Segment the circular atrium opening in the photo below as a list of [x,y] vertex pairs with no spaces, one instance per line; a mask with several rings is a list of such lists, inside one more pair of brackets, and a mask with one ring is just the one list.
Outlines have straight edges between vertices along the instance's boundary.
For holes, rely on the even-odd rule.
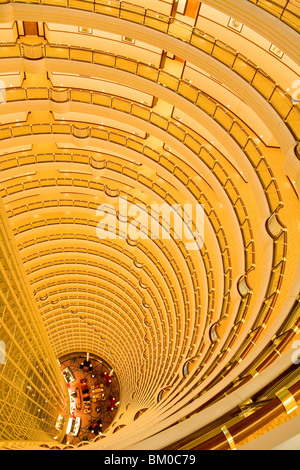
[[73,353],[59,359],[61,371],[65,379],[69,393],[70,403],[70,412],[66,432],[63,443],[72,445],[77,444],[83,441],[91,441],[97,436],[102,435],[110,427],[116,416],[120,399],[120,388],[118,379],[112,367],[105,361],[97,356],[84,353]]

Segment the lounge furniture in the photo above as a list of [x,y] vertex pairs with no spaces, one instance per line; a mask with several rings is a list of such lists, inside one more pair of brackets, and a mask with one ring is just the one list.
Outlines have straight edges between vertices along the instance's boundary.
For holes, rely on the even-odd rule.
[[73,381],[75,380],[75,378],[73,374],[69,368],[67,367],[62,373],[64,377],[67,384],[68,384]]
[[73,436],[77,436],[79,432],[80,426],[80,422],[81,424],[80,418],[73,418],[75,417],[71,418],[70,417],[67,430],[67,434],[72,434]]

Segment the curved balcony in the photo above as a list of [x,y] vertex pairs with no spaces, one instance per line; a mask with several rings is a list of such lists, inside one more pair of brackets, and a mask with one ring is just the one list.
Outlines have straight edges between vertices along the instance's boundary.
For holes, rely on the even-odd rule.
[[[11,83],[21,83],[0,91],[3,119],[0,128],[0,195],[5,205],[0,204],[0,285],[9,367],[4,369],[5,390],[29,401],[34,416],[19,427],[28,440],[14,446],[50,449],[132,449],[194,450],[203,448],[232,449],[242,446],[258,423],[269,424],[269,418],[292,414],[299,393],[295,368],[291,363],[291,348],[300,330],[298,282],[297,243],[295,178],[288,180],[285,166],[291,151],[297,155],[299,107],[256,65],[222,42],[175,18],[119,1],[35,0],[30,4],[23,0],[0,5],[5,21],[14,13],[16,22],[23,11],[25,21],[42,21],[49,11],[49,23],[60,14],[63,25],[95,20],[95,25],[104,31],[115,32],[116,25],[124,25],[124,34],[137,31],[136,42],[145,34],[146,42],[166,48],[167,53],[185,52],[172,61],[162,53],[161,68],[122,56],[85,48],[47,44],[28,38],[23,42],[0,47],[3,76],[15,75]],[[89,351],[109,360],[117,374],[123,391],[118,416],[104,435],[75,446],[51,441],[58,407],[68,414],[55,357],[77,350]],[[177,239],[175,228],[168,240],[149,237],[149,227],[113,208],[120,196],[141,207],[163,229],[169,224],[166,217],[149,207],[154,201],[168,206],[202,203],[206,234],[199,250],[189,250],[183,238]],[[222,104],[215,99],[220,85],[204,82],[213,97],[186,81],[179,57],[195,64],[193,82],[198,81],[196,68],[208,63],[201,76],[225,77],[224,88],[232,86]],[[97,212],[101,201],[101,210],[119,222],[117,233],[121,239],[99,238]],[[294,35],[296,31],[284,24],[289,4],[282,5],[282,21],[262,11],[257,30],[268,16],[273,22],[267,34],[274,34],[274,24]],[[236,2],[235,11],[248,12],[250,26],[252,12],[259,12],[259,2],[228,0],[226,7]],[[123,236],[130,223],[147,237],[143,240]],[[34,424],[41,402],[46,419],[35,434]],[[114,83],[107,93],[89,89],[99,87],[100,79]],[[256,114],[264,130],[257,135],[251,125]],[[3,415],[7,416],[11,405],[19,420],[18,404],[8,401]],[[8,440],[14,439],[11,420],[6,418]],[[42,327],[33,340],[35,319],[42,319]],[[138,102],[146,97],[154,98],[151,106]],[[35,396],[23,389],[23,384],[33,388]],[[52,82],[72,86],[65,88],[53,87]],[[262,138],[269,127],[272,140]],[[114,233],[113,223],[109,222],[105,230]],[[189,217],[189,230],[196,228],[193,219]],[[0,448],[10,448],[14,443],[7,441]],[[286,390],[278,390],[283,380]],[[50,363],[42,362],[49,353]]]
[[[291,132],[295,139],[299,140],[300,133],[299,120],[300,114],[299,107],[293,101],[291,96],[280,87],[276,83],[269,75],[243,56],[228,46],[200,31],[190,30],[187,43],[216,59],[242,78],[262,96],[267,103],[271,106]],[[175,91],[179,95],[183,94],[193,102],[197,103],[198,96],[192,86],[164,72],[153,67],[133,60],[98,51],[76,47],[56,46],[44,43],[35,45],[22,43],[14,45],[0,47],[0,57],[7,58],[21,57],[30,60],[38,60],[44,58],[74,60],[117,68],[151,80]],[[186,41],[179,34],[176,38]],[[163,32],[170,34],[168,30]],[[202,94],[202,99],[206,96]]]
[[300,33],[300,8],[299,4],[297,0],[284,0],[283,2],[276,0],[246,0],[256,5],[271,14],[285,23],[296,31]]
[[[270,173],[270,178],[266,181],[261,181],[270,196],[271,211],[275,210],[280,202],[280,193],[277,198],[275,193],[279,191],[268,164],[262,153],[253,140],[235,117],[223,106],[193,86],[165,72],[135,61],[121,57],[121,59],[113,55],[101,54],[102,59],[95,59],[97,52],[89,50],[91,57],[85,59],[97,64],[104,63],[107,67],[107,57],[110,62],[110,66],[138,75],[139,77],[146,78],[174,92],[198,107],[199,109],[207,114],[228,133],[239,146],[247,156],[258,175]],[[98,93],[92,93],[88,91],[78,90],[78,92],[72,91],[72,99],[79,99],[81,102],[97,104],[112,108],[116,106],[111,100],[109,96]],[[158,118],[154,119],[154,113],[150,114],[146,107],[132,105],[128,102],[123,101],[123,109],[120,101],[118,109],[131,112],[134,115],[146,119],[150,122],[156,122],[161,121],[160,127],[165,128],[167,124]],[[55,101],[64,102],[70,100],[69,95],[71,93],[66,90],[51,92],[51,97],[46,89],[41,95],[41,99],[46,97]],[[61,50],[64,56],[70,57],[71,48],[65,48],[49,46],[54,53],[49,55],[52,57],[57,56],[56,50],[61,57]],[[7,98],[3,97],[3,101],[18,100],[18,92],[21,100],[27,97],[22,90],[15,90],[15,98],[9,98],[14,95],[8,89]],[[183,131],[177,126],[172,125],[174,132],[170,127],[169,132],[178,135]],[[87,130],[78,130],[81,137],[87,136]],[[75,48],[73,53],[77,53],[82,57],[82,50]],[[47,54],[47,45],[42,54]],[[37,92],[31,91],[36,94],[34,99],[38,99]],[[19,46],[11,46],[18,48],[14,50],[18,52]],[[193,142],[191,141],[189,146],[193,147]],[[133,112],[129,108],[134,107]]]

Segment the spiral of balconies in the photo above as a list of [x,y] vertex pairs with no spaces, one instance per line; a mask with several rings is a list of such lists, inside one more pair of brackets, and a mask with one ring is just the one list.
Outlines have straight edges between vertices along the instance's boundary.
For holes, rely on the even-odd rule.
[[[299,333],[298,237],[299,213],[299,163],[295,151],[299,138],[299,107],[286,88],[284,72],[295,82],[297,70],[273,57],[268,61],[277,78],[261,66],[270,54],[265,50],[255,63],[255,47],[247,57],[246,40],[239,51],[197,27],[197,16],[192,26],[186,19],[169,13],[152,10],[143,2],[139,5],[113,1],[48,2],[1,2],[0,9],[4,23],[31,21],[60,24],[62,39],[69,26],[92,27],[105,34],[123,34],[160,50],[158,65],[135,59],[139,47],[132,44],[131,57],[77,44],[77,34],[68,33],[68,44],[53,44],[49,30],[45,38],[19,37],[12,43],[0,44],[1,74],[7,81],[13,73],[20,73],[21,83],[2,90],[0,138],[1,166],[0,192],[22,268],[22,276],[30,285],[54,358],[76,351],[94,353],[111,363],[120,381],[122,393],[118,413],[111,427],[91,445],[97,448],[194,448],[207,441],[207,446],[229,445],[226,423],[234,418],[242,428],[245,416],[240,415],[241,396],[251,389],[250,399],[267,385],[268,377],[286,373],[294,387],[295,371],[289,360],[290,348]],[[151,238],[148,226],[139,226],[144,238],[135,240],[117,231],[119,238],[99,239],[97,233],[99,205],[109,214],[119,197],[139,206],[165,229],[169,222],[151,209],[151,204],[202,204],[204,213],[204,239],[198,239],[199,250],[189,250],[185,241],[172,232],[170,239]],[[297,12],[290,3],[277,16],[284,30],[297,32]],[[267,8],[267,2],[239,2],[241,18],[250,20],[253,13]],[[185,65],[185,74],[172,73],[167,65],[166,52]],[[210,429],[200,430],[199,419],[213,409]],[[114,86],[115,92],[99,91],[99,80]],[[217,440],[202,438],[213,429],[222,429]],[[53,446],[64,449],[64,445],[33,438]],[[219,31],[226,36],[234,33],[223,26]],[[133,221],[119,219],[123,228]],[[13,433],[4,438],[13,445]],[[113,233],[115,226],[107,226],[108,233]],[[220,2],[208,1],[218,9]],[[194,81],[187,80],[188,73],[193,74]],[[267,38],[276,32],[269,28]]]

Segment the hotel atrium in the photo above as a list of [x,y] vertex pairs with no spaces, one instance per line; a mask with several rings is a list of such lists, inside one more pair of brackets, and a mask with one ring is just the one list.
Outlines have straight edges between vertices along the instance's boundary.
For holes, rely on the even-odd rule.
[[[131,1],[103,0],[0,0],[0,422],[0,449],[143,450],[211,450],[300,449],[300,294],[300,146],[300,4],[299,0],[139,0]],[[184,216],[182,234],[170,222],[186,207],[194,209]],[[160,230],[153,237],[149,220]],[[201,208],[200,217],[194,218],[195,208]],[[122,201],[129,210],[123,214]]]

